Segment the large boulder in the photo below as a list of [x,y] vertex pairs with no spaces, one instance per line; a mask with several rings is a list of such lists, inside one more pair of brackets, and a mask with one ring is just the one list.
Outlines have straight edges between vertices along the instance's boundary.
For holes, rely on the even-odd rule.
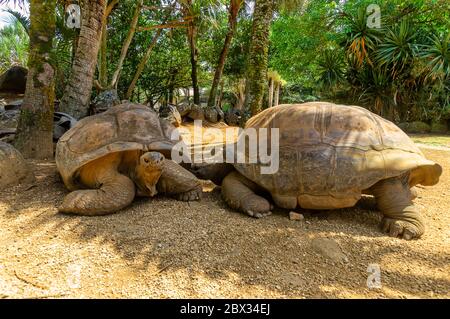
[[204,110],[205,119],[208,121],[212,123],[216,123],[220,121],[224,120],[225,116],[223,111],[221,109],[217,108],[212,108],[209,107]]
[[203,107],[199,105],[193,104],[191,108],[191,110],[187,116],[188,117],[193,120],[205,120],[205,114],[204,109]]
[[225,114],[225,121],[228,125],[233,126],[239,126],[241,121],[241,111],[234,109],[229,109]]
[[182,118],[186,116],[191,112],[192,108],[192,104],[186,103],[182,103],[177,105],[177,109],[179,113]]
[[18,124],[19,114],[20,116],[20,110],[0,110],[0,129],[9,129],[16,128]]
[[0,93],[9,93],[24,94],[26,87],[26,81],[28,70],[25,68],[18,66],[14,66],[1,75],[0,76]]
[[0,142],[0,190],[10,186],[16,185],[20,183],[28,183],[34,181],[34,175],[29,169],[22,155],[11,145],[6,143]]
[[220,116],[217,110],[213,108],[206,108],[204,112],[205,119],[209,122],[212,123],[216,123],[220,120]]
[[[7,104],[4,108],[4,110],[0,110],[0,141],[8,142],[9,143],[13,140],[16,129],[18,125],[20,114],[20,108],[22,104],[22,100]],[[54,112],[54,128],[53,137],[54,141],[58,141],[60,137],[77,123],[77,120],[71,116],[65,113],[59,112]]]

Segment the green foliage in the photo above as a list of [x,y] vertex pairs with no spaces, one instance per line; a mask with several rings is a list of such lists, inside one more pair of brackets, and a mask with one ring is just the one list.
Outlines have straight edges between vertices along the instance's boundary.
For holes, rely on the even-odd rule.
[[4,27],[0,31],[0,74],[7,70],[10,66],[17,65],[26,66],[28,57],[28,46],[29,40],[27,32],[19,21],[14,21],[14,22]]
[[[269,69],[276,70],[287,83],[282,89],[281,102],[294,103],[323,99],[350,104],[359,104],[385,117],[403,121],[438,121],[450,116],[450,17],[450,2],[446,0],[349,0],[345,1],[319,0],[277,0],[270,30],[270,46],[261,48],[262,52],[269,49]],[[230,0],[177,0],[173,10],[157,9],[168,5],[169,1],[145,0],[146,9],[142,11],[138,26],[155,26],[160,24],[193,20],[198,27],[198,76],[205,100],[225,37],[229,28],[227,7]],[[192,86],[190,55],[186,27],[164,28],[134,92],[133,101],[154,103],[166,101]],[[240,11],[236,30],[225,65],[221,85],[224,105],[228,108],[241,106],[248,66],[253,17],[247,0],[246,8]],[[127,35],[136,0],[120,0],[108,20],[107,72],[111,76],[116,68],[123,42]],[[26,65],[28,38],[23,26],[27,26],[27,19],[11,12],[19,20],[0,32],[0,70],[14,64]],[[57,67],[57,95],[61,95],[65,80],[69,75],[77,32],[64,27],[64,9],[61,1],[57,8],[57,30],[52,59]],[[156,33],[154,29],[150,31],[138,31],[131,44],[122,70],[118,87],[119,95],[123,98],[142,58]],[[365,9],[371,4],[378,4],[381,9],[382,29],[374,29],[367,26],[368,14]],[[261,79],[262,84],[269,81]]]
[[332,49],[326,49],[323,53],[321,58],[318,63],[320,75],[320,81],[324,86],[326,88],[333,88],[344,80],[345,67],[344,60],[340,52]]
[[415,41],[416,35],[417,37],[416,31],[411,24],[407,20],[403,20],[398,24],[391,28],[387,29],[383,39],[376,50],[376,65],[381,68],[385,67],[390,69],[393,80],[403,73],[407,72],[406,68],[412,65],[414,57],[417,55],[417,49]]

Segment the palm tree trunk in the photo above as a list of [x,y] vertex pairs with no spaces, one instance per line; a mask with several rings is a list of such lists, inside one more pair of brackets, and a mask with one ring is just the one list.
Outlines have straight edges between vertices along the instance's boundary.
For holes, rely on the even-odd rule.
[[273,79],[269,79],[269,92],[268,103],[269,103],[268,107],[271,108],[273,106],[274,94],[274,81]]
[[256,115],[262,108],[265,89],[267,86],[268,50],[269,44],[269,34],[273,13],[274,5],[273,0],[256,0],[253,19],[252,38],[248,64],[246,93],[245,108],[250,110],[252,115]]
[[274,106],[278,106],[279,105],[279,101],[281,85],[279,82],[276,85],[275,93],[275,97]]
[[217,68],[216,69],[208,101],[208,107],[214,107],[216,99],[217,91],[223,72],[224,67],[231,43],[233,37],[236,29],[237,19],[238,14],[243,3],[243,0],[230,0],[229,17],[228,21],[229,27],[225,40],[223,48],[221,52]]
[[28,65],[29,69],[24,100],[21,110],[17,131],[14,143],[18,150],[22,152],[23,156],[28,158],[45,159],[53,158],[53,124],[54,102],[55,97],[54,88],[54,80],[55,72],[54,68],[50,63],[50,59],[52,48],[52,41],[55,35],[55,12],[56,0],[31,0],[30,5],[30,17],[31,21],[30,32],[30,51]]
[[88,115],[91,93],[102,33],[103,17],[105,13],[106,5],[107,0],[82,0],[82,21],[79,39],[70,77],[60,104],[60,109],[78,119]]
[[99,81],[102,87],[106,87],[108,83],[107,64],[107,37],[108,39],[107,30],[107,24],[106,19],[102,27],[102,34],[100,52],[99,56],[100,58],[99,77]]

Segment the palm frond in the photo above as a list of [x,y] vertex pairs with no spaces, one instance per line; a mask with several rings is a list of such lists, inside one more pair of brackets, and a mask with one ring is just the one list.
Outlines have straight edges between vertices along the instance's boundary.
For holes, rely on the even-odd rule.
[[12,9],[9,8],[1,11],[8,13],[14,17],[14,19],[18,21],[23,27],[28,35],[29,35],[30,23],[30,18],[20,12],[16,11]]

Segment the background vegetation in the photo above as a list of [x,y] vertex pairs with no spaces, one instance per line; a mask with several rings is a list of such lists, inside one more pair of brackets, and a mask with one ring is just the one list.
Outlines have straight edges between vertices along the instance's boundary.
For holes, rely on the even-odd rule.
[[[450,7],[448,0],[356,0],[340,1],[318,0],[311,1],[287,0],[282,1],[266,0],[253,1],[235,0],[148,0],[142,1],[122,0],[98,1],[58,1],[55,12],[56,32],[53,41],[52,65],[55,69],[56,98],[64,100],[71,74],[78,72],[74,66],[81,30],[69,30],[65,25],[65,8],[70,3],[79,3],[84,11],[95,2],[100,10],[107,12],[102,37],[91,41],[101,41],[92,97],[105,90],[116,89],[120,99],[127,99],[149,105],[175,103],[186,100],[226,111],[235,108],[249,115],[271,105],[319,100],[361,105],[380,115],[399,123],[416,121],[441,122],[450,117]],[[0,72],[14,65],[27,65],[28,30],[30,26],[27,18],[16,12],[10,12],[17,18],[0,31]],[[381,7],[381,29],[368,28],[366,7],[375,3]],[[17,1],[25,7],[28,1]]]

